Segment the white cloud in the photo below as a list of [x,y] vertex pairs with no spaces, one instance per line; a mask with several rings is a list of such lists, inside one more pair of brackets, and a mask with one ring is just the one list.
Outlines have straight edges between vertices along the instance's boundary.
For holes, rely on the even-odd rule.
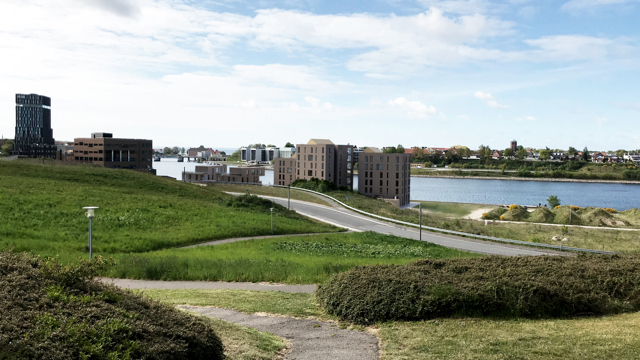
[[489,107],[500,109],[506,109],[507,107],[506,105],[500,104],[496,101],[494,97],[489,93],[486,93],[479,91],[474,94],[474,97],[484,101]]
[[140,9],[137,4],[137,1],[133,0],[77,0],[77,3],[97,7],[121,16],[128,17],[132,17],[136,16],[140,14]]
[[493,7],[493,4],[487,0],[418,0],[418,2],[427,7],[434,7],[450,13],[463,14],[470,14],[483,13],[487,12],[489,8]]
[[579,35],[560,35],[558,36],[549,36],[531,40],[524,40],[529,45],[539,48],[541,50],[534,50],[530,55],[530,60],[536,61],[545,60],[568,61],[598,59],[604,58],[610,55],[621,55],[629,51],[630,47],[625,44],[625,40],[616,40]]
[[560,9],[567,11],[578,11],[606,5],[610,5],[630,3],[637,3],[639,0],[571,0],[564,4]]
[[411,118],[426,118],[433,114],[436,114],[437,112],[436,108],[432,106],[428,106],[418,101],[410,101],[403,97],[400,97],[393,100],[389,100],[387,103],[393,107],[398,107],[402,108],[407,111],[407,115]]
[[307,97],[304,97],[305,101],[310,104],[313,109],[317,112],[330,112],[334,110],[334,109],[333,105],[327,102],[321,102],[320,99],[313,97],[309,96],[305,96]]
[[602,125],[609,122],[609,119],[605,117],[596,117],[596,122],[600,125]]
[[457,116],[457,118],[463,120],[467,121],[471,119],[468,116],[464,115],[459,115],[461,116]]
[[539,121],[534,117],[530,116],[524,116],[526,117],[521,117],[514,119],[519,122],[528,121],[535,122]]

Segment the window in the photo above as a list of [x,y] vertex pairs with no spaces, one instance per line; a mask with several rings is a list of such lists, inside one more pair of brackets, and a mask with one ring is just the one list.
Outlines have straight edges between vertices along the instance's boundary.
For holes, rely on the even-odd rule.
[[398,187],[399,185],[399,181],[396,181],[396,185],[394,186]]
[[399,160],[399,157],[396,157],[396,161],[398,164]]
[[396,179],[399,179],[399,173],[396,173]]
[[308,161],[313,161],[313,155],[308,155]]
[[397,163],[396,167],[396,171],[399,171],[399,166]]
[[297,155],[297,160],[300,160],[300,154]]
[[[381,164],[376,164],[376,170],[383,170],[383,165]],[[382,178],[382,175],[381,176]]]
[[383,186],[383,180],[380,180],[380,186]]
[[321,168],[324,169],[324,165],[326,164],[322,163]]
[[[324,154],[325,150],[324,146],[322,149],[322,153]],[[323,158],[324,160],[324,155]]]
[[382,156],[380,156],[380,162],[383,162],[384,161],[384,157]]
[[380,173],[380,177],[382,180],[383,176],[383,174],[381,171]]
[[[326,160],[324,159],[324,155],[323,154],[321,158],[322,160],[322,161]],[[323,149],[324,151],[324,148]]]
[[313,176],[313,171],[312,170],[308,170],[308,176],[311,176],[309,177]]
[[324,177],[324,171],[321,171],[321,177]]

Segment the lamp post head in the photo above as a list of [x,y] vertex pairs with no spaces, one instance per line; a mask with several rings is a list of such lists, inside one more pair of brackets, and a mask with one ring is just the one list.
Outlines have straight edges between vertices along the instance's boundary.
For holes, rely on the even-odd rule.
[[273,212],[274,208],[270,208],[271,212]]
[[94,213],[95,209],[98,209],[99,207],[90,206],[88,207],[83,207],[87,212],[87,217],[91,219],[94,217]]

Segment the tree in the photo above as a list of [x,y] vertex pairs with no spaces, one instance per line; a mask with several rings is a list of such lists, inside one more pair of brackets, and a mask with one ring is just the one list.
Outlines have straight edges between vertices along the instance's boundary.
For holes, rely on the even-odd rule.
[[522,160],[527,156],[527,152],[523,147],[522,149],[518,149],[517,154],[517,158],[521,160]]
[[561,203],[557,196],[553,195],[551,195],[547,200],[547,202],[550,208],[555,208],[555,207],[560,205]]
[[397,148],[395,147],[387,147],[383,149],[383,153],[395,153],[397,152]]
[[290,142],[287,142],[284,147],[290,147],[292,148],[296,146]]
[[396,153],[405,153],[405,151],[404,147],[400,144],[398,144],[398,146],[396,148]]
[[171,155],[172,151],[172,149],[168,147],[165,147],[163,150],[163,154],[166,155]]
[[569,147],[568,151],[567,152],[568,155],[573,156],[574,156],[574,157],[578,155],[578,150],[573,147]]
[[3,156],[6,156],[10,155],[13,150],[14,146],[14,145],[13,141],[7,140],[3,143],[1,150]]
[[172,149],[172,153],[175,154],[179,154],[180,152],[180,148],[176,146],[175,145]]
[[266,146],[266,147],[270,148],[273,147],[277,147],[275,145],[271,144],[267,145]]
[[422,148],[418,147],[414,147],[413,149],[412,147],[411,158],[412,161],[416,159],[423,158],[423,152]]
[[479,149],[478,150],[478,155],[481,157],[486,159],[491,158],[492,154],[491,148],[488,146],[480,145]]
[[507,157],[511,157],[514,156],[514,151],[510,148],[506,148],[503,153],[503,156]]
[[550,159],[550,150],[548,149],[543,149],[545,150],[540,150],[540,160],[546,160]]
[[620,158],[622,158],[626,152],[626,150],[622,149],[620,149],[616,151],[616,156]]
[[457,150],[457,155],[463,158],[471,156],[471,151],[468,147],[464,146],[461,146],[456,148]]
[[186,149],[184,147],[180,147],[182,148],[180,149],[182,154],[186,154]]
[[589,151],[587,147],[586,146],[583,150],[582,155],[582,160],[587,161],[591,160],[590,159],[590,156]]

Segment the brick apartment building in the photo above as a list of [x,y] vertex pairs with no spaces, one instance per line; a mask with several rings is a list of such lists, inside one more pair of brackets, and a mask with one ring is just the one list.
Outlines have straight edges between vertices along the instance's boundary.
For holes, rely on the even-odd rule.
[[368,147],[359,155],[359,165],[358,192],[366,196],[376,198],[381,198],[391,202],[400,207],[404,207],[410,203],[410,154],[390,153],[384,153],[380,150],[372,147]]
[[138,170],[152,170],[152,157],[153,153],[152,140],[142,139],[131,139],[113,138],[112,133],[92,133],[91,138],[75,138],[73,147],[74,161],[82,163],[90,163],[109,168],[137,169]]
[[353,190],[352,152],[354,148],[350,145],[336,145],[328,139],[312,139],[306,144],[298,144],[296,148],[296,152],[294,156],[290,158],[278,158],[274,159],[274,181],[276,185],[282,185],[287,186],[297,179],[309,180],[313,178],[330,181],[340,187],[346,187]]

